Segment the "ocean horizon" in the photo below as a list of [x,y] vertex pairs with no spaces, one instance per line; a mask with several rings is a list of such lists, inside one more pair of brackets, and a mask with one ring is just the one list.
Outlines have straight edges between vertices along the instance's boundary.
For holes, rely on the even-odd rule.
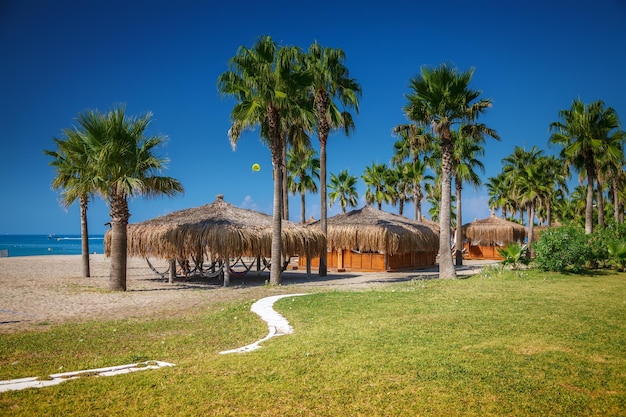
[[[5,257],[54,255],[72,255],[81,254],[81,236],[72,234],[26,234],[22,235],[8,234],[0,235],[0,256]],[[89,254],[104,254],[104,235],[89,235]]]

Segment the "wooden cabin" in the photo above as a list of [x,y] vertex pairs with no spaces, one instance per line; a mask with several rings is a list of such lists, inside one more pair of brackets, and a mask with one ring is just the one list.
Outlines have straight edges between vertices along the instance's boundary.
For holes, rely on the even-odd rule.
[[[435,266],[439,245],[439,237],[433,228],[401,216],[376,209],[368,205],[360,209],[328,218],[327,255],[328,270],[374,272],[407,270]],[[319,257],[311,258],[311,268],[319,268]],[[299,267],[305,265],[307,257],[300,257]],[[319,222],[314,222],[309,227],[319,227]]]
[[502,260],[503,258],[498,252],[497,248],[504,248],[510,243],[514,242],[523,243],[526,237],[526,229],[523,225],[493,216],[488,218],[471,222],[463,225],[463,234],[466,240],[464,246],[466,259],[481,259]]

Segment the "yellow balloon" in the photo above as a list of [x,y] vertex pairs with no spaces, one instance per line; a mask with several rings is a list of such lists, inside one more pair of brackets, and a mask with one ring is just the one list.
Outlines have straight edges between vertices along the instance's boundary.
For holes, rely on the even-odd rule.
[[257,163],[256,163],[252,165],[252,170],[255,171],[260,171],[260,165]]

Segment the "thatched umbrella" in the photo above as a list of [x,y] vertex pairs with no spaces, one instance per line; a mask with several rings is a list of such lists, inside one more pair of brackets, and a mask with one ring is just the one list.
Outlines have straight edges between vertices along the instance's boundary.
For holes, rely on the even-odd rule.
[[377,252],[391,255],[428,250],[437,250],[439,245],[438,235],[429,227],[402,216],[379,210],[368,205],[360,209],[343,214],[338,214],[328,219],[328,228],[327,243],[329,249],[345,249],[349,248],[363,252]]
[[[252,210],[239,208],[224,201],[222,195],[218,195],[213,203],[193,208],[178,211],[140,223],[128,225],[128,256],[157,257],[170,260],[177,259],[185,259],[191,255],[201,258],[209,258],[227,263],[230,257],[237,258],[242,256],[271,257],[272,216]],[[320,230],[295,223],[283,221],[282,228],[282,253],[289,255],[318,253],[326,247],[325,239]],[[110,237],[108,233],[105,237],[105,252],[109,251]]]
[[488,218],[474,221],[463,225],[463,232],[465,237],[470,240],[472,245],[479,246],[505,246],[509,243],[517,241],[523,242],[526,235],[526,229],[523,225],[496,217],[494,214]]

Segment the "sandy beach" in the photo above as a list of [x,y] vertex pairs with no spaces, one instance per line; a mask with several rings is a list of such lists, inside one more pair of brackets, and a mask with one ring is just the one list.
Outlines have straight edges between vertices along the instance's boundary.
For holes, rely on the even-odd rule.
[[[266,286],[269,272],[251,272],[243,277],[231,277],[231,286],[224,288],[220,280],[203,278],[184,280],[180,279],[171,284],[157,276],[148,266],[144,259],[129,258],[127,273],[127,292],[108,292],[108,285],[110,260],[103,255],[91,255],[91,278],[81,278],[81,255],[41,256],[0,258],[0,334],[25,330],[44,330],[53,324],[103,319],[108,320],[147,317],[164,317],[181,314],[229,301],[254,301],[266,296],[293,293],[363,289],[426,277],[437,277],[436,269],[386,273],[338,273],[330,271],[327,277],[320,278],[314,273],[310,279],[303,270],[290,270],[283,273],[281,286]],[[456,270],[459,275],[475,274],[480,269],[482,262],[466,261],[466,265]],[[156,267],[165,269],[167,264],[163,261],[154,261]]]

